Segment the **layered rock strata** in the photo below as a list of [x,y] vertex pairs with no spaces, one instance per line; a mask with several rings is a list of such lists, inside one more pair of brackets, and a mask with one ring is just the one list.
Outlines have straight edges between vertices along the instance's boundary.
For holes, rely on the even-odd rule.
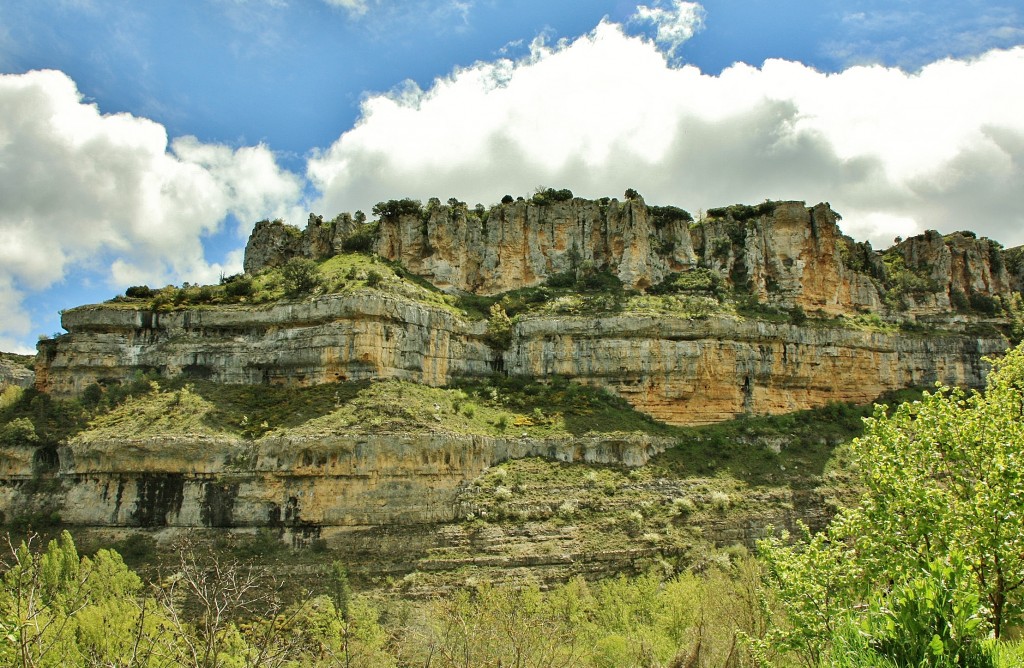
[[[252,274],[284,263],[291,257],[326,258],[341,251],[354,235],[366,235],[375,252],[444,289],[487,295],[538,285],[554,276],[589,266],[612,273],[629,289],[646,290],[672,274],[700,267],[714,270],[730,288],[748,291],[765,303],[834,315],[883,310],[887,293],[897,291],[902,299],[906,287],[872,247],[841,234],[837,215],[826,202],[808,208],[803,202],[768,202],[754,207],[739,205],[711,210],[699,221],[676,207],[649,207],[639,196],[624,201],[572,199],[543,203],[522,199],[492,207],[471,209],[458,202],[442,204],[434,198],[424,208],[417,202],[385,209],[377,222],[359,225],[346,213],[327,223],[313,214],[304,232],[269,220],[257,223],[246,249],[245,269]],[[1020,286],[1019,272],[1007,272],[1005,258],[1017,257],[994,242],[965,232],[944,236],[932,231],[901,242],[891,251],[901,256],[908,271],[927,280],[911,287],[907,312],[892,314],[898,318],[948,313],[959,293],[1006,298]]]
[[[460,486],[493,465],[511,459],[540,456],[557,461],[640,466],[672,444],[667,440],[641,436],[560,438],[543,439],[427,434],[324,434],[318,438],[266,437],[255,442],[231,437],[171,436],[164,438],[101,440],[78,437],[59,449],[56,463],[40,461],[38,447],[5,445],[0,451],[0,512],[8,518],[42,502],[65,523],[79,526],[192,527],[273,527],[294,532],[298,540],[315,538],[323,528],[375,525],[410,525],[455,520],[458,512],[457,495]],[[52,482],[44,495],[31,483],[42,475]]]
[[69,333],[55,340],[41,342],[36,385],[43,391],[75,395],[92,383],[118,383],[137,373],[155,372],[167,376],[183,375],[226,383],[257,384],[310,384],[351,380],[397,378],[436,386],[446,384],[453,375],[489,374],[494,354],[482,343],[483,323],[470,323],[441,308],[434,308],[369,290],[358,294],[328,295],[312,299],[282,302],[262,307],[222,307],[163,312],[100,305],[69,310],[62,315],[62,324]]
[[34,373],[29,369],[5,359],[0,358],[0,390],[7,386],[13,386],[25,388],[30,387],[34,384]]
[[71,333],[41,345],[36,387],[55,393],[79,393],[90,384],[116,382],[142,372],[188,376],[227,383],[290,383],[304,385],[343,380],[398,378],[435,386],[448,385],[453,378],[501,372],[512,375],[544,378],[556,375],[607,388],[627,399],[636,408],[671,424],[704,424],[747,414],[772,414],[819,406],[831,401],[868,402],[888,390],[936,383],[975,386],[983,384],[983,357],[1004,351],[1007,341],[997,334],[982,337],[955,333],[922,335],[776,323],[719,315],[700,318],[630,314],[583,317],[553,316],[524,318],[515,324],[507,351],[492,350],[485,342],[485,324],[456,317],[451,312],[368,291],[348,296],[330,295],[258,309],[215,309],[159,313],[99,305],[65,312],[64,325]]

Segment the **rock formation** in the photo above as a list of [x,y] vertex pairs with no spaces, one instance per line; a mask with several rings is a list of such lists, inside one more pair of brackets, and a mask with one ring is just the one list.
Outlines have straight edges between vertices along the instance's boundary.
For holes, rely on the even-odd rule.
[[34,374],[30,369],[6,359],[0,358],[0,390],[9,385],[24,388],[31,387],[34,382]]
[[[328,222],[312,214],[304,231],[270,220],[257,223],[245,251],[245,271],[258,277],[301,257],[322,261],[350,251],[374,252],[401,276],[415,275],[453,295],[497,296],[510,291],[568,285],[599,274],[616,285],[607,307],[577,310],[552,304],[517,314],[498,338],[487,320],[474,319],[449,296],[433,302],[370,284],[260,303],[241,301],[193,306],[128,299],[67,310],[61,317],[67,334],[39,343],[35,387],[54,396],[79,396],[147,374],[228,384],[305,386],[340,381],[396,379],[440,387],[461,378],[497,374],[546,380],[556,376],[609,390],[649,416],[673,425],[702,425],[741,416],[787,413],[837,401],[868,402],[887,391],[914,386],[983,384],[986,357],[1004,351],[1019,315],[1024,253],[966,233],[918,235],[881,253],[842,234],[830,205],[778,202],[711,209],[700,221],[679,208],[648,206],[641,198],[585,200],[552,190],[485,209],[456,202],[398,200],[378,205],[375,222],[345,213]],[[465,515],[458,496],[467,482],[499,462],[526,456],[637,467],[671,444],[644,434],[554,439],[427,432],[421,433],[327,433],[317,436],[210,437],[199,434],[91,438],[80,436],[58,444],[9,443],[0,449],[0,512],[8,516],[45,498],[65,522],[81,526],[276,528],[300,543],[335,533],[449,521]],[[792,522],[792,499],[780,497],[770,521]],[[34,493],[40,475],[58,481],[58,491],[46,497]],[[821,518],[809,504],[800,516]]]
[[341,251],[354,236],[361,235],[379,256],[395,261],[444,290],[489,295],[542,284],[553,276],[591,266],[615,275],[627,289],[648,290],[673,273],[708,267],[734,289],[748,291],[766,304],[834,315],[883,310],[887,293],[911,293],[908,315],[947,314],[958,294],[1008,297],[1021,283],[1022,269],[1010,275],[999,244],[964,232],[945,236],[933,231],[908,239],[886,253],[902,257],[901,269],[927,281],[911,286],[893,283],[900,278],[869,244],[856,242],[839,231],[837,214],[825,202],[808,208],[803,202],[767,202],[757,206],[736,205],[712,210],[699,222],[684,210],[673,207],[648,207],[639,195],[621,202],[614,199],[519,200],[473,210],[454,200],[445,205],[433,198],[425,207],[410,199],[383,204],[378,222],[360,225],[347,213],[328,223],[313,214],[304,232],[270,220],[257,223],[246,248],[245,267],[250,274],[281,265],[295,255],[321,260]]

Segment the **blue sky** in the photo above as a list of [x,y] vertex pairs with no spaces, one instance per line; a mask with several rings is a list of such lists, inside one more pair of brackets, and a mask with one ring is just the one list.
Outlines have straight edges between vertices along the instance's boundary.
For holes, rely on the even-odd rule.
[[651,203],[675,204],[691,210],[768,198],[828,201],[843,214],[846,233],[881,245],[925,229],[972,229],[1010,245],[1024,244],[1024,15],[1019,2],[726,0],[690,2],[435,0],[153,0],[146,2],[87,0],[0,1],[0,349],[30,351],[38,334],[60,331],[57,310],[111,297],[133,283],[209,282],[240,269],[240,251],[255,220],[278,216],[301,226],[310,210],[330,217],[394,197],[451,197],[486,204],[545,185],[571,188],[580,196],[614,196],[633,186]]

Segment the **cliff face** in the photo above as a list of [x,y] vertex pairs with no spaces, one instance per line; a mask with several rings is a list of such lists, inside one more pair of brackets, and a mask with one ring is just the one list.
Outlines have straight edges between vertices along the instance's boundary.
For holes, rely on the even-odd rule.
[[[456,520],[459,487],[501,461],[541,455],[557,461],[639,466],[671,444],[666,440],[637,436],[554,439],[499,438],[442,434],[410,434],[348,435],[326,434],[314,438],[266,437],[255,442],[227,437],[178,436],[159,438],[105,440],[73,439],[59,450],[58,484],[47,500],[65,523],[84,526],[189,527],[275,527],[293,531],[298,540],[315,539],[324,528],[375,525],[411,525]],[[0,457],[5,477],[30,479],[32,454],[26,448],[2,447]],[[9,479],[0,488],[0,511],[9,515],[33,502]]]
[[490,373],[491,352],[480,340],[483,323],[468,323],[447,311],[372,292],[358,294],[328,295],[309,300],[284,302],[258,308],[232,307],[197,309],[164,313],[99,305],[65,311],[61,323],[70,334],[40,344],[38,389],[59,394],[77,394],[93,383],[119,382],[138,372],[155,372],[167,376],[183,375],[227,383],[258,384],[305,384],[377,378],[399,378],[431,385],[443,385],[454,375]]
[[[352,250],[372,251],[405,267],[376,288],[358,272],[386,268],[376,259],[327,290],[286,299],[171,307],[139,299],[70,309],[61,316],[68,334],[39,343],[35,388],[56,395],[78,395],[145,374],[245,385],[312,385],[340,381],[398,379],[442,387],[459,378],[496,374],[545,380],[556,376],[607,389],[648,415],[673,425],[702,425],[740,416],[786,413],[836,401],[869,402],[888,390],[935,384],[978,386],[984,382],[984,357],[1005,351],[1010,315],[1024,280],[1024,253],[966,234],[914,236],[882,254],[843,235],[829,205],[780,202],[712,209],[700,222],[674,207],[649,207],[640,199],[590,201],[558,196],[471,209],[458,202],[389,202],[372,224],[345,214],[327,222],[314,215],[302,231],[274,222],[257,223],[246,250],[245,270],[254,275],[300,256],[321,260]],[[234,529],[275,528],[297,545],[331,535],[365,535],[364,561],[373,561],[381,544],[443,545],[429,526],[495,508],[467,494],[467,483],[500,462],[536,456],[556,461],[641,466],[672,443],[640,434],[543,439],[501,427],[501,437],[447,433],[430,423],[409,433],[326,433],[245,438],[184,433],[94,437],[86,431],[56,447],[6,442],[0,448],[0,512],[6,517],[56,515],[77,526]],[[560,297],[502,322],[473,320],[447,295],[401,292],[408,271],[450,292],[491,295],[562,280]],[[792,490],[769,491],[771,512],[750,514],[748,527],[718,526],[717,513],[704,518],[715,539],[752,541],[766,525],[823,519],[823,499],[797,501]],[[622,283],[598,308],[562,309],[557,303],[596,271]],[[688,493],[684,482],[654,481],[652,498],[662,505]],[[568,563],[582,563],[603,548],[577,544]],[[539,510],[550,518],[565,499]]]
[[508,373],[535,376],[565,375],[583,382],[605,386],[627,399],[636,408],[672,425],[707,424],[746,414],[777,414],[823,405],[830,401],[869,402],[887,390],[940,383],[951,385],[981,385],[985,367],[981,357],[1001,353],[1007,345],[1001,337],[974,337],[958,335],[923,337],[890,333],[808,327],[724,318],[693,320],[656,317],[621,316],[596,319],[532,319],[519,323],[512,347],[503,359]]
[[502,371],[511,375],[545,378],[557,375],[610,389],[642,411],[673,425],[703,424],[746,414],[773,414],[817,406],[832,401],[870,401],[885,391],[939,381],[953,385],[980,385],[983,381],[983,356],[999,353],[1007,346],[1003,337],[956,334],[926,336],[747,320],[725,315],[690,318],[669,315],[539,316],[523,318],[513,326],[510,346],[503,352],[485,344],[485,323],[464,321],[446,311],[374,293],[331,295],[259,309],[213,309],[160,314],[117,307],[94,306],[65,312],[64,325],[71,333],[41,345],[36,386],[43,391],[76,394],[91,384],[118,382],[142,371],[240,384],[289,383],[302,385],[343,380],[398,378],[435,386],[447,385],[455,378]]
[[[833,315],[876,312],[899,305],[894,318],[944,314],[955,308],[961,294],[1007,298],[1020,288],[1022,270],[1007,271],[1007,261],[1021,255],[967,233],[944,236],[932,231],[903,241],[884,255],[903,260],[896,268],[868,245],[841,234],[837,215],[825,202],[808,208],[803,202],[768,202],[754,207],[739,205],[709,210],[706,217],[697,222],[685,211],[672,207],[649,207],[639,196],[622,202],[612,199],[519,200],[484,209],[431,200],[426,207],[408,199],[383,209],[376,224],[358,224],[347,213],[328,223],[313,215],[304,231],[266,220],[256,225],[246,250],[245,271],[252,273],[280,265],[295,256],[323,259],[339,252],[356,236],[362,235],[365,246],[445,290],[491,295],[540,284],[557,275],[581,271],[585,266],[606,271],[618,278],[627,289],[645,291],[674,273],[701,268],[711,269],[732,289],[749,292],[765,304]],[[907,285],[905,271],[920,280]]]
[[34,382],[34,375],[32,371],[20,365],[5,359],[0,358],[0,390],[9,385],[24,388],[31,387]]

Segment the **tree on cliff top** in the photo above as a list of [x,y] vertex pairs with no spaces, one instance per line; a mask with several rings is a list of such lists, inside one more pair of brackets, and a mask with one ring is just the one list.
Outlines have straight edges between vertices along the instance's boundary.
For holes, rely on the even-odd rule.
[[313,260],[305,258],[291,258],[282,268],[283,287],[287,296],[293,297],[309,293],[320,284],[321,279],[318,266]]
[[841,512],[825,532],[792,547],[775,538],[761,544],[773,585],[792,623],[788,630],[778,630],[778,643],[820,658],[827,644],[852,626],[888,659],[899,661],[959,656],[964,662],[947,665],[988,665],[979,653],[979,640],[989,633],[997,637],[1024,617],[1024,349],[1023,344],[994,362],[983,394],[942,387],[917,402],[904,404],[889,416],[882,406],[866,422],[865,434],[851,445],[866,491],[859,506]]

